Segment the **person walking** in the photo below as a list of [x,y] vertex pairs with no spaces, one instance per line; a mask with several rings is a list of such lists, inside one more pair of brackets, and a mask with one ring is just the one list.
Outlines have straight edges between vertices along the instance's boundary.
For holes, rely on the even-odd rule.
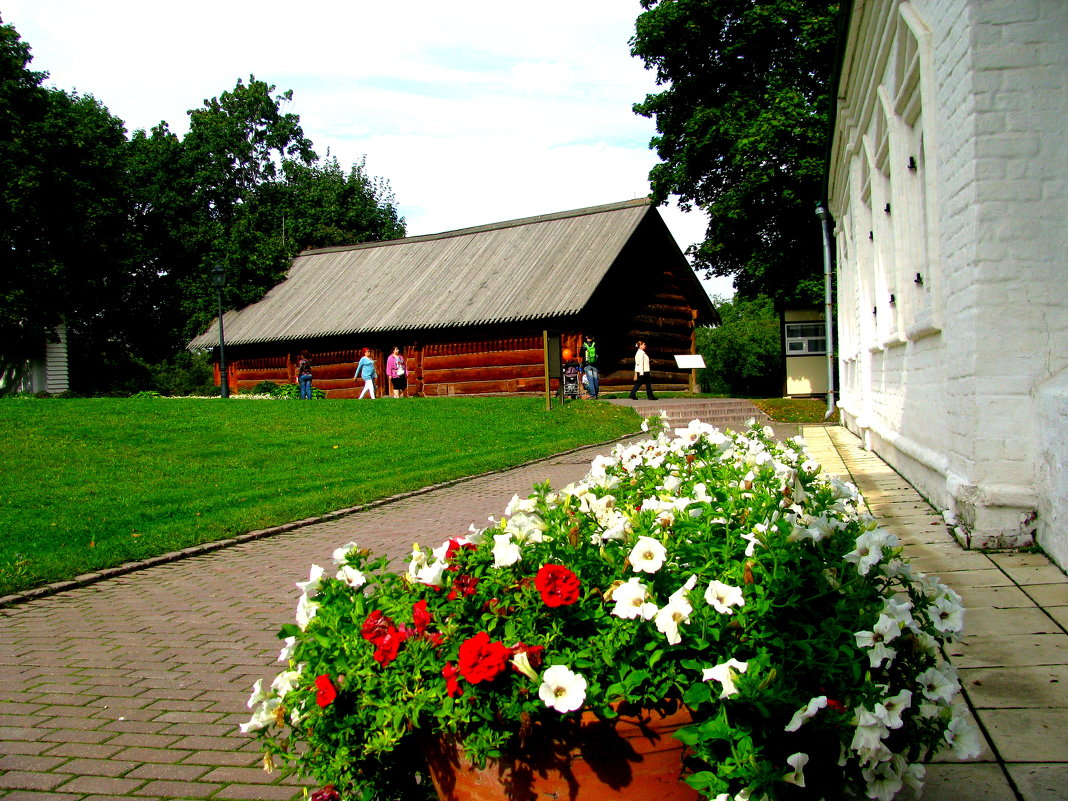
[[585,341],[582,346],[583,369],[586,377],[587,391],[592,399],[597,399],[599,392],[599,372],[596,365],[597,357],[595,338],[592,334],[585,335]]
[[303,350],[300,354],[298,359],[297,370],[299,389],[299,396],[302,400],[306,399],[310,401],[313,397],[312,390],[312,367],[310,359],[310,355],[307,350]]
[[656,400],[651,383],[650,363],[646,351],[646,342],[639,340],[636,344],[637,350],[635,356],[635,364],[634,368],[635,380],[629,396],[631,400],[637,400],[636,393],[639,387],[644,383],[646,390],[647,398],[651,400]]
[[374,381],[377,379],[377,372],[373,361],[370,357],[370,348],[363,348],[361,352],[361,358],[358,363],[355,376],[355,380],[364,380],[364,386],[358,398],[361,399],[368,395],[371,399],[375,399]]
[[399,347],[394,347],[390,356],[388,357],[386,367],[387,377],[390,381],[393,398],[399,398],[403,397],[407,387],[407,371],[406,362]]

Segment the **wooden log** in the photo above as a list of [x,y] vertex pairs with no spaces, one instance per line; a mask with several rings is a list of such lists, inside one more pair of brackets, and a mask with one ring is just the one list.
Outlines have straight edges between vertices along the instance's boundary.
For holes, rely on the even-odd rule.
[[352,382],[356,369],[356,363],[346,363],[317,365],[313,364],[312,370],[313,374],[313,381],[317,382],[321,379],[325,380],[330,379],[347,379]]
[[424,381],[428,383],[454,383],[478,381],[500,381],[521,378],[544,377],[544,368],[542,364],[530,365],[495,366],[481,368],[455,369],[424,369],[422,376]]
[[434,370],[443,370],[511,365],[543,365],[543,350],[539,349],[528,349],[435,356],[424,355],[422,359],[422,368],[427,372]]
[[284,369],[254,369],[250,370],[237,366],[234,370],[234,374],[237,380],[255,383],[262,381],[273,381],[277,383],[288,383],[288,372]]

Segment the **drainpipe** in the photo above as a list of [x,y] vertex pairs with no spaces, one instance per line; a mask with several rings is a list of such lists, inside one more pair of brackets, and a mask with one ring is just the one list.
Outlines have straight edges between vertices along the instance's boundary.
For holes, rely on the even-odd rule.
[[834,351],[833,328],[832,276],[831,239],[829,227],[829,215],[823,204],[819,203],[816,208],[816,216],[820,219],[823,243],[824,281],[824,299],[827,377],[828,389],[826,397],[827,407],[824,420],[829,419],[834,413]]

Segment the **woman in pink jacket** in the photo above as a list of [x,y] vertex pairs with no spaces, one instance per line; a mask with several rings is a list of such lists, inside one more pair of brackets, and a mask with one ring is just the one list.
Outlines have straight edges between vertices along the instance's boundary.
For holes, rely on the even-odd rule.
[[393,398],[400,398],[404,396],[407,386],[407,365],[399,347],[394,347],[391,355],[387,358],[386,370],[391,386]]

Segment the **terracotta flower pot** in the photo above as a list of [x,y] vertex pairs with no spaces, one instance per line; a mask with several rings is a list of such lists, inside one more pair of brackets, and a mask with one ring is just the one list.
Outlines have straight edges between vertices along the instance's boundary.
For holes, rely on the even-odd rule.
[[654,711],[622,711],[616,722],[601,722],[591,713],[584,713],[579,724],[560,728],[536,727],[512,757],[488,761],[483,770],[469,763],[458,744],[437,738],[428,744],[426,755],[429,770],[441,801],[610,801],[617,798],[638,801],[694,801],[699,794],[682,780],[682,762],[685,746],[671,735],[692,720],[684,706],[669,715]]

